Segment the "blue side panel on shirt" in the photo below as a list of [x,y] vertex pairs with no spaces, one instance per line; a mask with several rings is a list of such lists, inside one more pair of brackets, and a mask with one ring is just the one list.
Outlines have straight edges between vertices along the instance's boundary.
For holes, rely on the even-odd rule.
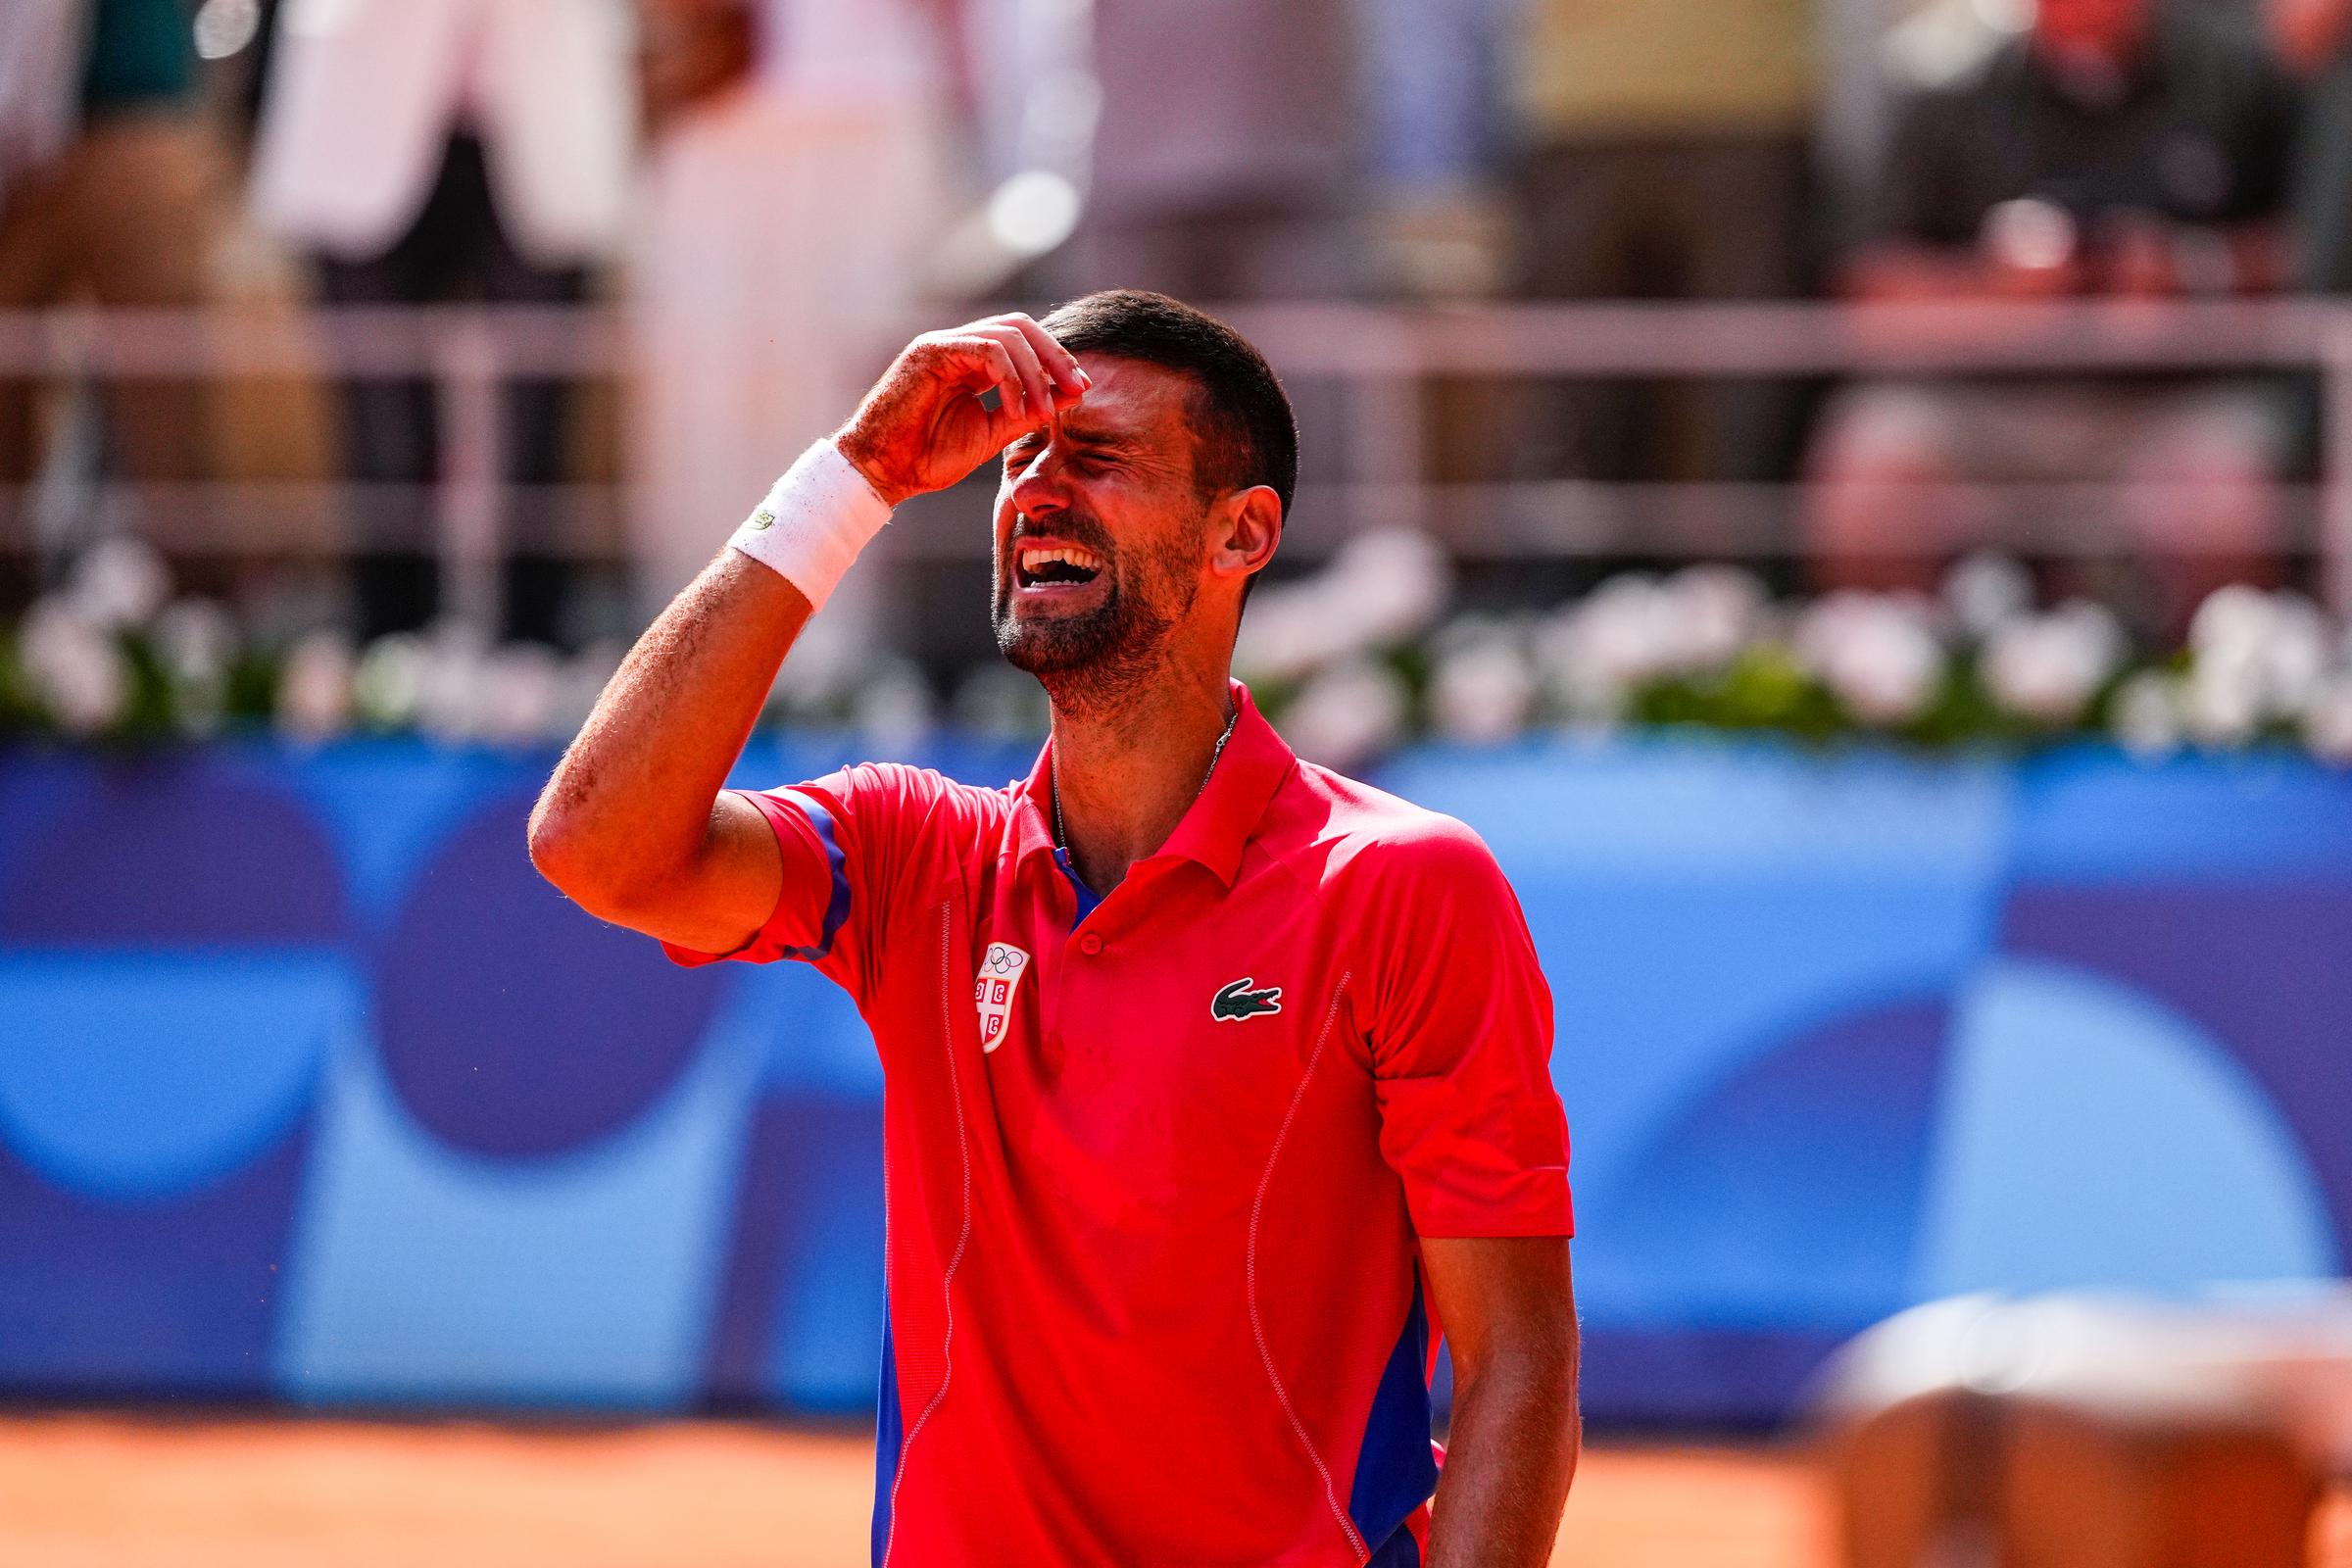
[[1076,905],[1072,925],[1073,931],[1100,904],[1102,899],[1084,883],[1074,866],[1065,848],[1055,847],[1054,859],[1073,889]]
[[1420,1568],[1421,1560],[1419,1545],[1408,1529],[1398,1526],[1386,1543],[1374,1549],[1366,1564],[1366,1568]]
[[871,1559],[873,1568],[881,1568],[887,1554],[892,1519],[891,1504],[904,1443],[903,1419],[896,1379],[892,1334],[887,1302],[885,1306],[877,1401],[876,1477],[871,1532]]
[[1363,1540],[1376,1547],[1369,1568],[1417,1563],[1419,1552],[1400,1524],[1434,1493],[1438,1476],[1431,1446],[1431,1413],[1427,1381],[1429,1334],[1417,1268],[1407,1319],[1376,1389],[1359,1450],[1349,1499],[1349,1514]]
[[850,908],[851,895],[844,855],[840,847],[833,817],[814,798],[797,790],[777,792],[788,796],[802,811],[817,834],[826,854],[831,880],[830,895],[817,943],[811,948],[787,948],[783,956],[805,961],[815,962],[827,956]]

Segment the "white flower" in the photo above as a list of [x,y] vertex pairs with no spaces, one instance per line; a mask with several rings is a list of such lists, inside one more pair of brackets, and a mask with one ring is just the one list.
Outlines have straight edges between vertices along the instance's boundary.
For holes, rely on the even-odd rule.
[[1242,623],[1235,651],[1235,671],[1248,682],[1271,682],[1298,678],[1335,658],[1344,638],[1331,612],[1308,584],[1264,587],[1257,592]]
[[2034,599],[2034,582],[2029,570],[2012,559],[1989,553],[1975,553],[1958,562],[1947,574],[1942,585],[1942,599],[1966,633],[1980,639],[1989,637],[2002,623],[2029,611]]
[[168,606],[154,618],[153,639],[166,665],[177,680],[194,683],[210,681],[221,675],[235,655],[238,639],[236,623],[229,612],[213,600],[185,597]]
[[1357,534],[1341,547],[1322,570],[1303,581],[1266,586],[1255,595],[1242,629],[1235,660],[1237,667],[1257,678],[1291,679],[1350,657],[1401,642],[1426,630],[1443,611],[1451,593],[1452,571],[1446,554],[1428,535],[1412,529],[1384,528]]
[[2263,685],[2259,663],[2241,652],[2202,655],[2179,687],[2180,708],[2185,733],[2204,745],[2220,747],[2239,746],[2253,737],[2263,718]]
[[610,641],[600,641],[587,646],[565,663],[559,680],[557,698],[551,719],[550,739],[568,740],[584,727],[602,694],[625,657],[626,647]]
[[152,628],[156,649],[174,688],[176,718],[182,731],[204,736],[217,730],[224,714],[230,662],[235,657],[238,638],[235,620],[224,608],[210,600],[189,598],[173,602],[156,616]]
[[2189,630],[2189,648],[2200,654],[2220,647],[2259,645],[2266,634],[2274,614],[2269,594],[2260,589],[2239,583],[2217,589],[2204,600],[2193,614]]
[[1051,708],[1045,693],[1033,677],[998,661],[985,662],[971,670],[954,696],[953,712],[957,725],[988,736],[1025,739],[1044,735],[1051,723]]
[[1300,693],[1285,714],[1284,733],[1301,757],[1342,771],[1352,769],[1389,749],[1401,737],[1407,715],[1408,698],[1401,678],[1385,665],[1361,659],[1343,662],[1317,675]]
[[299,740],[314,742],[329,739],[346,729],[353,710],[356,663],[349,643],[338,633],[321,630],[306,634],[290,648],[281,671],[275,699],[275,721],[280,731]]
[[2121,662],[2125,645],[2122,630],[2113,614],[2100,606],[2076,600],[2048,614],[2016,616],[1993,628],[1984,648],[1981,669],[1987,689],[2004,708],[2045,724],[2060,725],[2074,722]]
[[492,743],[507,746],[528,746],[548,740],[557,730],[556,720],[563,695],[564,666],[557,655],[542,645],[517,642],[490,653],[473,666],[474,687],[467,715],[468,733]]
[[888,662],[858,691],[853,706],[853,720],[870,744],[886,754],[903,756],[911,752],[933,726],[937,710],[929,684],[911,661],[900,660]]
[[2318,606],[2300,595],[2281,593],[2272,596],[2272,618],[2263,658],[2266,708],[2272,715],[2288,717],[2300,712],[2311,700],[2328,664],[2328,639],[2327,623]]
[[1628,573],[1606,580],[1589,596],[1555,614],[1538,635],[1538,654],[1563,705],[1573,716],[1590,719],[1608,718],[1619,711],[1630,690],[1674,668],[1678,640],[1675,605],[1653,577]]
[[54,596],[36,602],[20,625],[20,656],[33,694],[60,726],[71,734],[85,736],[101,731],[121,717],[129,685],[122,652],[108,628],[87,618],[73,600]]
[[66,597],[80,616],[98,627],[110,629],[141,623],[153,615],[171,597],[172,588],[169,570],[158,554],[142,541],[126,536],[114,536],[92,545],[75,563],[65,588]]
[[2211,594],[2192,616],[2189,639],[2194,658],[2188,701],[2194,732],[2216,744],[2236,744],[2267,719],[2293,719],[2310,701],[2329,662],[2328,631],[2319,608],[2303,596],[2231,584]]
[[1534,705],[1537,683],[1530,662],[1520,648],[1505,636],[1490,635],[1441,656],[1433,671],[1430,696],[1434,728],[1448,739],[1471,743],[1491,743],[1510,738],[1524,731]]
[[1426,630],[1444,610],[1453,586],[1450,563],[1442,548],[1429,536],[1415,529],[1381,528],[1352,536],[1333,557],[1325,575],[1325,588],[1353,626],[1358,648],[1376,648],[1393,644]]
[[2224,747],[2240,745],[2251,739],[2265,717],[2265,671],[2257,649],[2240,646],[2215,649],[2199,654],[2180,689],[2180,710],[2187,734],[2204,745]]
[[2352,672],[2339,671],[2320,682],[2306,707],[2302,718],[2302,732],[2307,746],[2314,755],[2336,765],[2352,765]]
[[1915,597],[1839,592],[1815,603],[1799,616],[1794,637],[1797,656],[1859,720],[1872,725],[1897,725],[1919,717],[1934,699],[1946,667],[1946,651],[1933,628],[1930,609]]
[[2127,677],[2117,688],[2110,720],[2117,740],[2128,752],[2144,760],[2162,756],[2178,749],[2183,740],[2183,713],[2177,681],[2160,671],[2144,670]]
[[447,741],[462,741],[481,734],[486,713],[483,675],[491,654],[485,637],[470,624],[446,620],[429,629],[423,641],[416,710],[417,725],[430,736]]
[[1670,576],[1661,587],[1666,609],[1666,657],[1673,669],[1696,673],[1729,664],[1759,635],[1769,598],[1761,581],[1753,572],[1731,565],[1706,564],[1688,566]]
[[426,657],[422,639],[408,633],[393,633],[376,640],[364,654],[355,676],[354,698],[358,712],[371,723],[387,728],[403,728],[416,721],[422,696]]

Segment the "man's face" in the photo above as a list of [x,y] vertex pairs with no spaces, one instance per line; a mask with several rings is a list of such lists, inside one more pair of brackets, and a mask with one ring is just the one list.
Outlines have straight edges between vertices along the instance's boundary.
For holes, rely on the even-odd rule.
[[1156,664],[1173,632],[1192,611],[1203,577],[1208,507],[1197,479],[1193,415],[1196,385],[1189,376],[1137,361],[1081,355],[1092,384],[1082,403],[1046,428],[1005,449],[995,518],[994,629],[1008,662],[1067,691],[1070,676],[1110,696]]
[[2112,62],[2123,61],[2136,50],[2146,29],[2151,0],[2036,0],[2034,28],[2036,41],[2043,49],[2060,56],[2088,57]]

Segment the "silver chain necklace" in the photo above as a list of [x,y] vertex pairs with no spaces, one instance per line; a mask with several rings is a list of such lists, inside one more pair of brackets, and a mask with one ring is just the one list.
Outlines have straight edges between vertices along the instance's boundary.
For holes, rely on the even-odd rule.
[[[1217,763],[1238,723],[1239,710],[1237,706],[1216,742],[1207,767],[1196,795],[1196,800],[1203,793]],[[1054,825],[1055,847],[1067,853],[1068,847],[1058,784],[1058,758],[1053,763]]]

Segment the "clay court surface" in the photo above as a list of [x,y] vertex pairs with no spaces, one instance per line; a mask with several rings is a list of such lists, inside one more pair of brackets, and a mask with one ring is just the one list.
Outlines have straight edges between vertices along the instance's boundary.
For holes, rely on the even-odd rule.
[[[139,1420],[79,1414],[0,1420],[0,1566],[24,1568],[554,1568],[668,1564],[712,1568],[853,1568],[865,1563],[871,1439],[714,1423],[548,1431],[475,1425]],[[1555,1563],[1593,1568],[1828,1568],[1820,1511],[1808,1473],[1795,1459],[1776,1452],[1598,1446],[1587,1456]]]

